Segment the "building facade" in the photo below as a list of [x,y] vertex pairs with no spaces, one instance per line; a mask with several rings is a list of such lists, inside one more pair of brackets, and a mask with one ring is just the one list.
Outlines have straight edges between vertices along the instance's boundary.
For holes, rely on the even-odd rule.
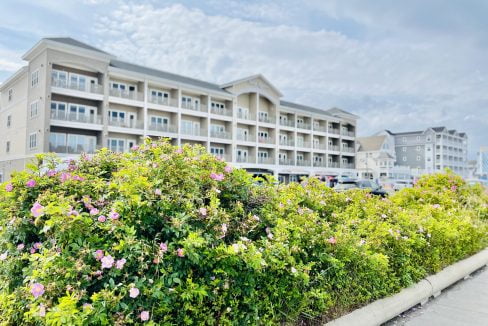
[[21,170],[37,153],[54,152],[65,157],[73,157],[83,152],[92,153],[102,146],[121,153],[141,142],[144,137],[168,137],[174,145],[199,144],[215,155],[257,174],[273,174],[283,181],[295,181],[301,176],[320,176],[355,175],[356,153],[356,116],[339,109],[323,110],[282,100],[283,95],[262,74],[219,85],[121,61],[112,55],[71,38],[44,38],[22,57],[28,64],[0,86],[0,160],[0,175],[5,181],[13,170]]
[[477,164],[477,168],[476,175],[480,178],[484,179],[488,179],[488,147],[480,147],[480,149],[478,153]]
[[440,172],[447,168],[460,175],[466,177],[468,172],[467,161],[467,156],[468,138],[466,133],[453,130],[449,130],[445,127],[432,127],[422,131],[418,131],[394,133],[388,130],[382,131],[377,135],[390,135],[394,137],[396,161],[398,166],[402,166],[409,167],[412,171],[413,176],[417,176],[426,173]]

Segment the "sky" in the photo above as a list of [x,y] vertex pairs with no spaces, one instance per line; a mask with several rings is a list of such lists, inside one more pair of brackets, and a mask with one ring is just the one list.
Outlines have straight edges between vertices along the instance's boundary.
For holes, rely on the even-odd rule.
[[444,126],[466,132],[469,138],[469,157],[474,158],[480,146],[488,146],[488,18],[488,0],[417,0],[401,1],[379,0],[245,0],[190,0],[184,1],[124,0],[1,0],[0,5],[0,82],[6,79],[24,64],[20,57],[44,36],[69,36],[98,47],[124,60],[216,83],[222,83],[261,73],[284,94],[283,99],[324,109],[338,107],[359,115],[358,134],[368,136],[384,129],[395,132],[424,129],[433,126]]

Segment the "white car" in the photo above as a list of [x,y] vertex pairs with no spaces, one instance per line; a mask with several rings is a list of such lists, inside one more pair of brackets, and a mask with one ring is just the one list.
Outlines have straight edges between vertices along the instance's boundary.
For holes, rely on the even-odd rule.
[[413,187],[413,183],[411,181],[403,180],[398,180],[394,182],[393,189],[396,191],[398,191],[405,188],[409,188]]

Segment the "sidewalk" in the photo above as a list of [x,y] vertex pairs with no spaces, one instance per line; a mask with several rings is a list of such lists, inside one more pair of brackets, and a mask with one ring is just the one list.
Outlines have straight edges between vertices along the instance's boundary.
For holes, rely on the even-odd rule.
[[436,298],[431,300],[425,305],[415,307],[396,318],[385,324],[385,326],[399,326],[401,325],[410,326],[488,326],[488,268],[486,267],[471,275],[468,279],[460,281],[452,286],[442,291],[441,295]]

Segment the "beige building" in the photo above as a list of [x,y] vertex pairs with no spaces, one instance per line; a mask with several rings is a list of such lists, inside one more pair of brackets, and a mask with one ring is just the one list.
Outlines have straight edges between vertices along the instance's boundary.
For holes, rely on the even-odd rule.
[[115,56],[70,38],[44,38],[22,57],[28,64],[0,85],[0,178],[6,181],[12,171],[21,169],[37,153],[54,152],[64,157],[73,157],[83,152],[92,153],[103,146],[117,152],[124,152],[142,141],[143,137],[168,137],[174,145],[201,144],[210,152],[237,166],[256,174],[273,174],[284,181],[297,180],[301,176],[320,176],[355,175],[356,122],[358,117],[339,109],[324,110],[284,101],[281,92],[260,74],[221,85],[210,83],[118,60]]

